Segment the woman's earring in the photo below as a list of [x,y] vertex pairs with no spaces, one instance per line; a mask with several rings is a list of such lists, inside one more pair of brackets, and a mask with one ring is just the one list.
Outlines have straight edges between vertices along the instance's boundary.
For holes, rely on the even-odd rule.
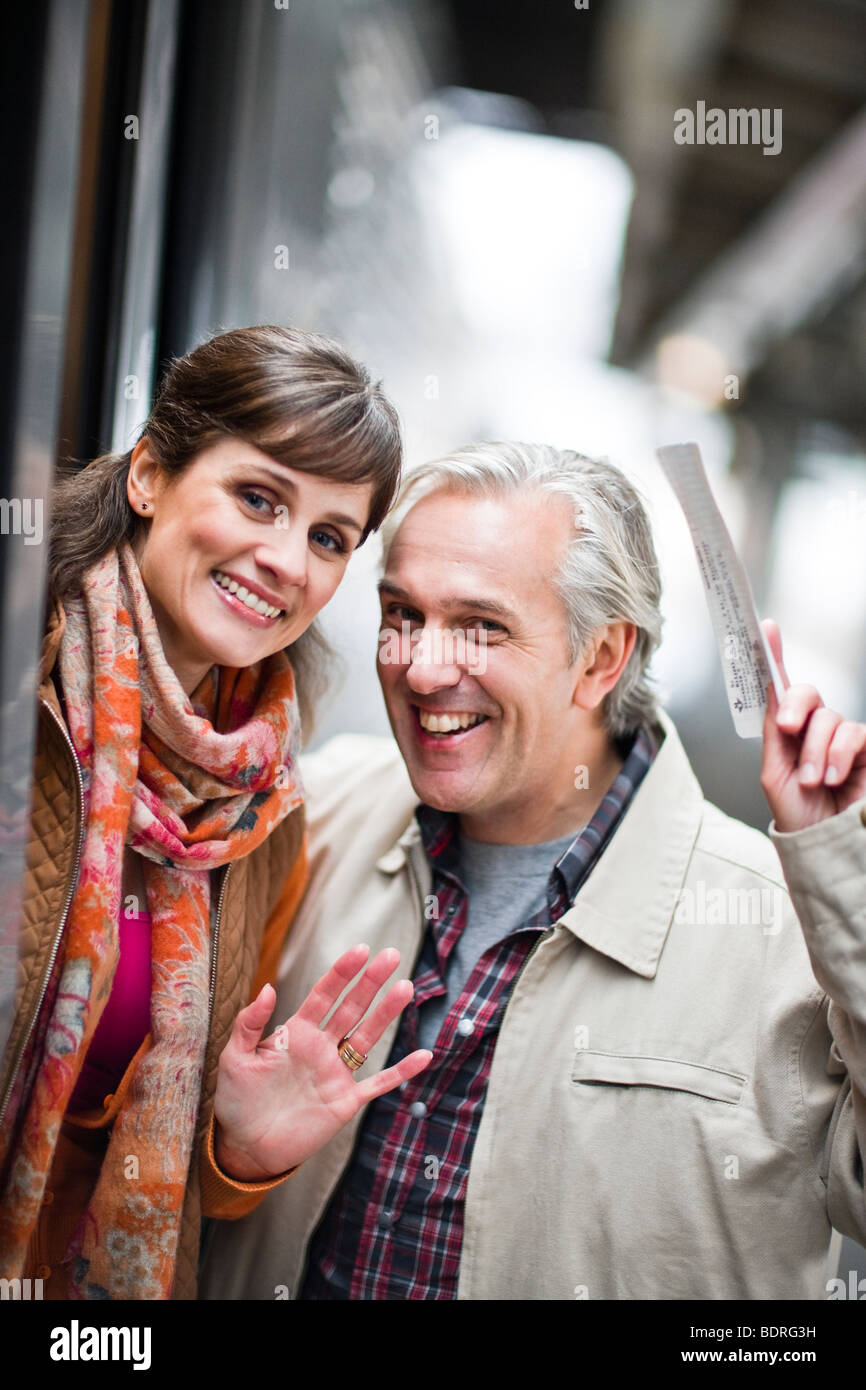
[[149,505],[145,500],[141,505],[143,511],[148,509],[148,505]]

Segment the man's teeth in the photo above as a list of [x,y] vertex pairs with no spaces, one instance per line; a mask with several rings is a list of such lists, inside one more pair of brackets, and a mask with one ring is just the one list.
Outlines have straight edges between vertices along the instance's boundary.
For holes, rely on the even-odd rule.
[[479,713],[460,713],[435,715],[419,709],[419,717],[422,728],[431,733],[448,733],[472,727],[487,717]]
[[270,618],[279,617],[284,611],[276,608],[252,593],[219,570],[215,570],[214,575],[220,586],[227,590],[253,611]]

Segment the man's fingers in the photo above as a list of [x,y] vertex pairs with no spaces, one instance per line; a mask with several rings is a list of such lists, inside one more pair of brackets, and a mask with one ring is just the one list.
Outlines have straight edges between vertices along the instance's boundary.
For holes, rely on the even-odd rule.
[[369,955],[369,947],[365,944],[360,944],[351,948],[340,957],[331,968],[314,986],[298,1010],[296,1017],[319,1026],[336,1003],[338,998],[362,968]]
[[785,685],[789,687],[790,683],[783,661],[782,639],[778,625],[771,619],[766,619],[761,622],[761,627],[766,637],[781,676]]
[[362,1082],[357,1082],[357,1093],[359,1105],[365,1104],[393,1089],[397,1086],[410,1079],[424,1069],[432,1059],[432,1053],[428,1050],[420,1050],[410,1054],[395,1065]]
[[330,1020],[326,1030],[337,1040],[353,1030],[366,1012],[378,992],[394,972],[400,963],[400,953],[394,948],[386,948],[373,959],[356,985],[346,996]]
[[838,713],[822,706],[812,713],[800,751],[798,779],[801,785],[813,787],[820,785],[823,780],[827,764],[827,755],[832,739],[843,719]]
[[843,784],[850,774],[855,760],[866,748],[866,725],[843,720],[835,730],[827,754],[827,765],[824,777],[825,784],[835,786]]
[[[375,1046],[388,1026],[400,1013],[413,998],[414,988],[411,980],[402,980],[395,983],[369,1016],[363,1020],[351,1034],[350,1041],[357,1051],[366,1054]],[[338,1033],[337,1037],[342,1037],[343,1033]]]
[[233,1045],[238,1052],[245,1053],[254,1052],[260,1041],[265,1027],[272,1014],[276,1000],[276,992],[270,984],[266,984],[252,1003],[238,1013],[234,1023],[228,1045]]
[[770,683],[766,692],[767,700],[762,732],[763,742],[762,772],[761,779],[765,792],[769,793],[768,778],[772,783],[780,770],[785,768],[787,760],[787,749],[788,737],[779,727],[777,722],[778,702],[773,685]]
[[814,687],[802,684],[798,684],[787,689],[779,705],[776,721],[779,728],[785,733],[791,735],[800,734],[813,713],[824,705],[819,693]]

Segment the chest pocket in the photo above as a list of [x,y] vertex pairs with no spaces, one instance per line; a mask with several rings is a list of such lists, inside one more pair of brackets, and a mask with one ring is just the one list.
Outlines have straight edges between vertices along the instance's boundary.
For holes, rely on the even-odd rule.
[[573,1083],[580,1084],[658,1088],[671,1091],[679,1091],[730,1104],[737,1104],[741,1098],[746,1080],[743,1075],[673,1058],[593,1051],[579,1050],[574,1057],[571,1079]]

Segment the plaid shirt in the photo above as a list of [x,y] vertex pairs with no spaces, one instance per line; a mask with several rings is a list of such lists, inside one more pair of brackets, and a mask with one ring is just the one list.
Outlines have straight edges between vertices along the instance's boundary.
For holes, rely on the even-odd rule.
[[[482,1113],[497,1036],[514,982],[543,933],[568,909],[613,834],[658,749],[649,734],[639,730],[623,766],[591,820],[559,858],[548,881],[546,906],[482,953],[440,1029],[430,1065],[414,1079],[369,1104],[353,1156],[310,1244],[306,1276],[299,1297],[303,1300],[334,1299],[395,1300],[456,1299],[463,1232],[465,1194],[472,1152]],[[468,897],[460,876],[460,841],[457,816],[420,805],[416,812],[424,847],[432,866],[437,915],[428,925],[414,978],[414,1000],[406,1009],[387,1065],[392,1065],[418,1047],[418,1011],[427,1001],[444,994],[448,958],[467,921]]]

